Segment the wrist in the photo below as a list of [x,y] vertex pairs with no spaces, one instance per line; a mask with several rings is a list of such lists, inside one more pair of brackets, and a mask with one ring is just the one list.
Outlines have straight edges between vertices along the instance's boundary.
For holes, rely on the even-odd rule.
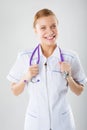
[[22,82],[24,85],[28,85],[28,84],[30,80],[28,78],[24,77],[22,78]]
[[26,84],[28,84],[31,79],[29,74],[27,73],[23,76],[22,81]]
[[69,82],[73,80],[72,76],[69,76],[69,78],[68,76],[66,80]]
[[62,74],[63,78],[67,80],[67,79],[71,77],[71,74],[67,71],[66,71],[62,72]]
[[23,82],[28,85],[29,81],[25,79],[24,78]]
[[73,80],[72,76],[68,76],[70,77],[67,77],[66,81],[67,79],[67,87],[69,84],[69,87],[71,83],[72,84],[74,80]]

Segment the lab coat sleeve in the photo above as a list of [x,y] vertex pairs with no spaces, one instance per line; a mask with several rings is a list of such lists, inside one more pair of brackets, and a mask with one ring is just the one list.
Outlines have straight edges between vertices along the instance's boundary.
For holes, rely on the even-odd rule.
[[10,71],[8,75],[7,74],[7,78],[9,81],[17,83],[22,77],[26,71],[27,70],[27,66],[24,64],[26,64],[26,60],[24,59],[26,59],[24,55],[21,53],[19,53],[17,57],[16,61]]
[[87,85],[87,78],[84,71],[82,66],[78,55],[76,54],[77,55],[73,58],[72,63],[72,68],[71,66],[72,72],[72,76],[75,81],[83,85],[83,86]]

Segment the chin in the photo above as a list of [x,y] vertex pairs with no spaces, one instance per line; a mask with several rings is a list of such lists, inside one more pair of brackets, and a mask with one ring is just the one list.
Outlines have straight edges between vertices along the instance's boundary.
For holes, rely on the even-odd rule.
[[46,43],[47,46],[52,46],[56,45],[56,42],[52,42],[50,43]]
[[54,40],[46,42],[48,45],[55,45],[57,43],[55,42],[57,41]]

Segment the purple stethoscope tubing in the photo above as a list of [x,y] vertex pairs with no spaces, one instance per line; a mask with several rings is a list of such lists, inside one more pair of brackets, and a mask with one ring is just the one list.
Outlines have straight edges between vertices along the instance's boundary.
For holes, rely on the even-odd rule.
[[[37,47],[36,45],[36,47],[32,53],[31,57],[30,58],[29,64],[31,67],[32,63],[32,58],[33,60],[34,55],[36,52],[37,50],[38,57],[37,64],[39,64],[40,58],[40,53],[39,48],[40,44],[39,43]],[[64,61],[64,57],[63,56],[60,48],[59,47],[60,57],[62,63]]]
[[40,58],[39,45],[39,43],[37,47],[36,47],[32,53],[31,57],[30,58],[29,64],[31,67],[32,63],[32,60],[34,55],[37,50],[38,53],[38,57],[37,64],[39,64]]
[[60,48],[59,47],[60,57],[62,63],[64,61],[64,57],[63,56]]

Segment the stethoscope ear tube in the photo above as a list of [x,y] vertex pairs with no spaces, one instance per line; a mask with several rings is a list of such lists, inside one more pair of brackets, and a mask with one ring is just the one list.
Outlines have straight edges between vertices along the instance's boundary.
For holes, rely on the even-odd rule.
[[29,64],[31,67],[32,64],[32,60],[34,56],[34,55],[36,52],[37,50],[38,52],[37,51],[38,57],[37,64],[39,64],[40,58],[39,45],[39,43],[37,47],[36,45],[36,47],[32,53],[32,54],[30,58]]
[[63,57],[60,47],[59,49],[60,53],[60,58],[62,63],[64,61],[64,57]]

